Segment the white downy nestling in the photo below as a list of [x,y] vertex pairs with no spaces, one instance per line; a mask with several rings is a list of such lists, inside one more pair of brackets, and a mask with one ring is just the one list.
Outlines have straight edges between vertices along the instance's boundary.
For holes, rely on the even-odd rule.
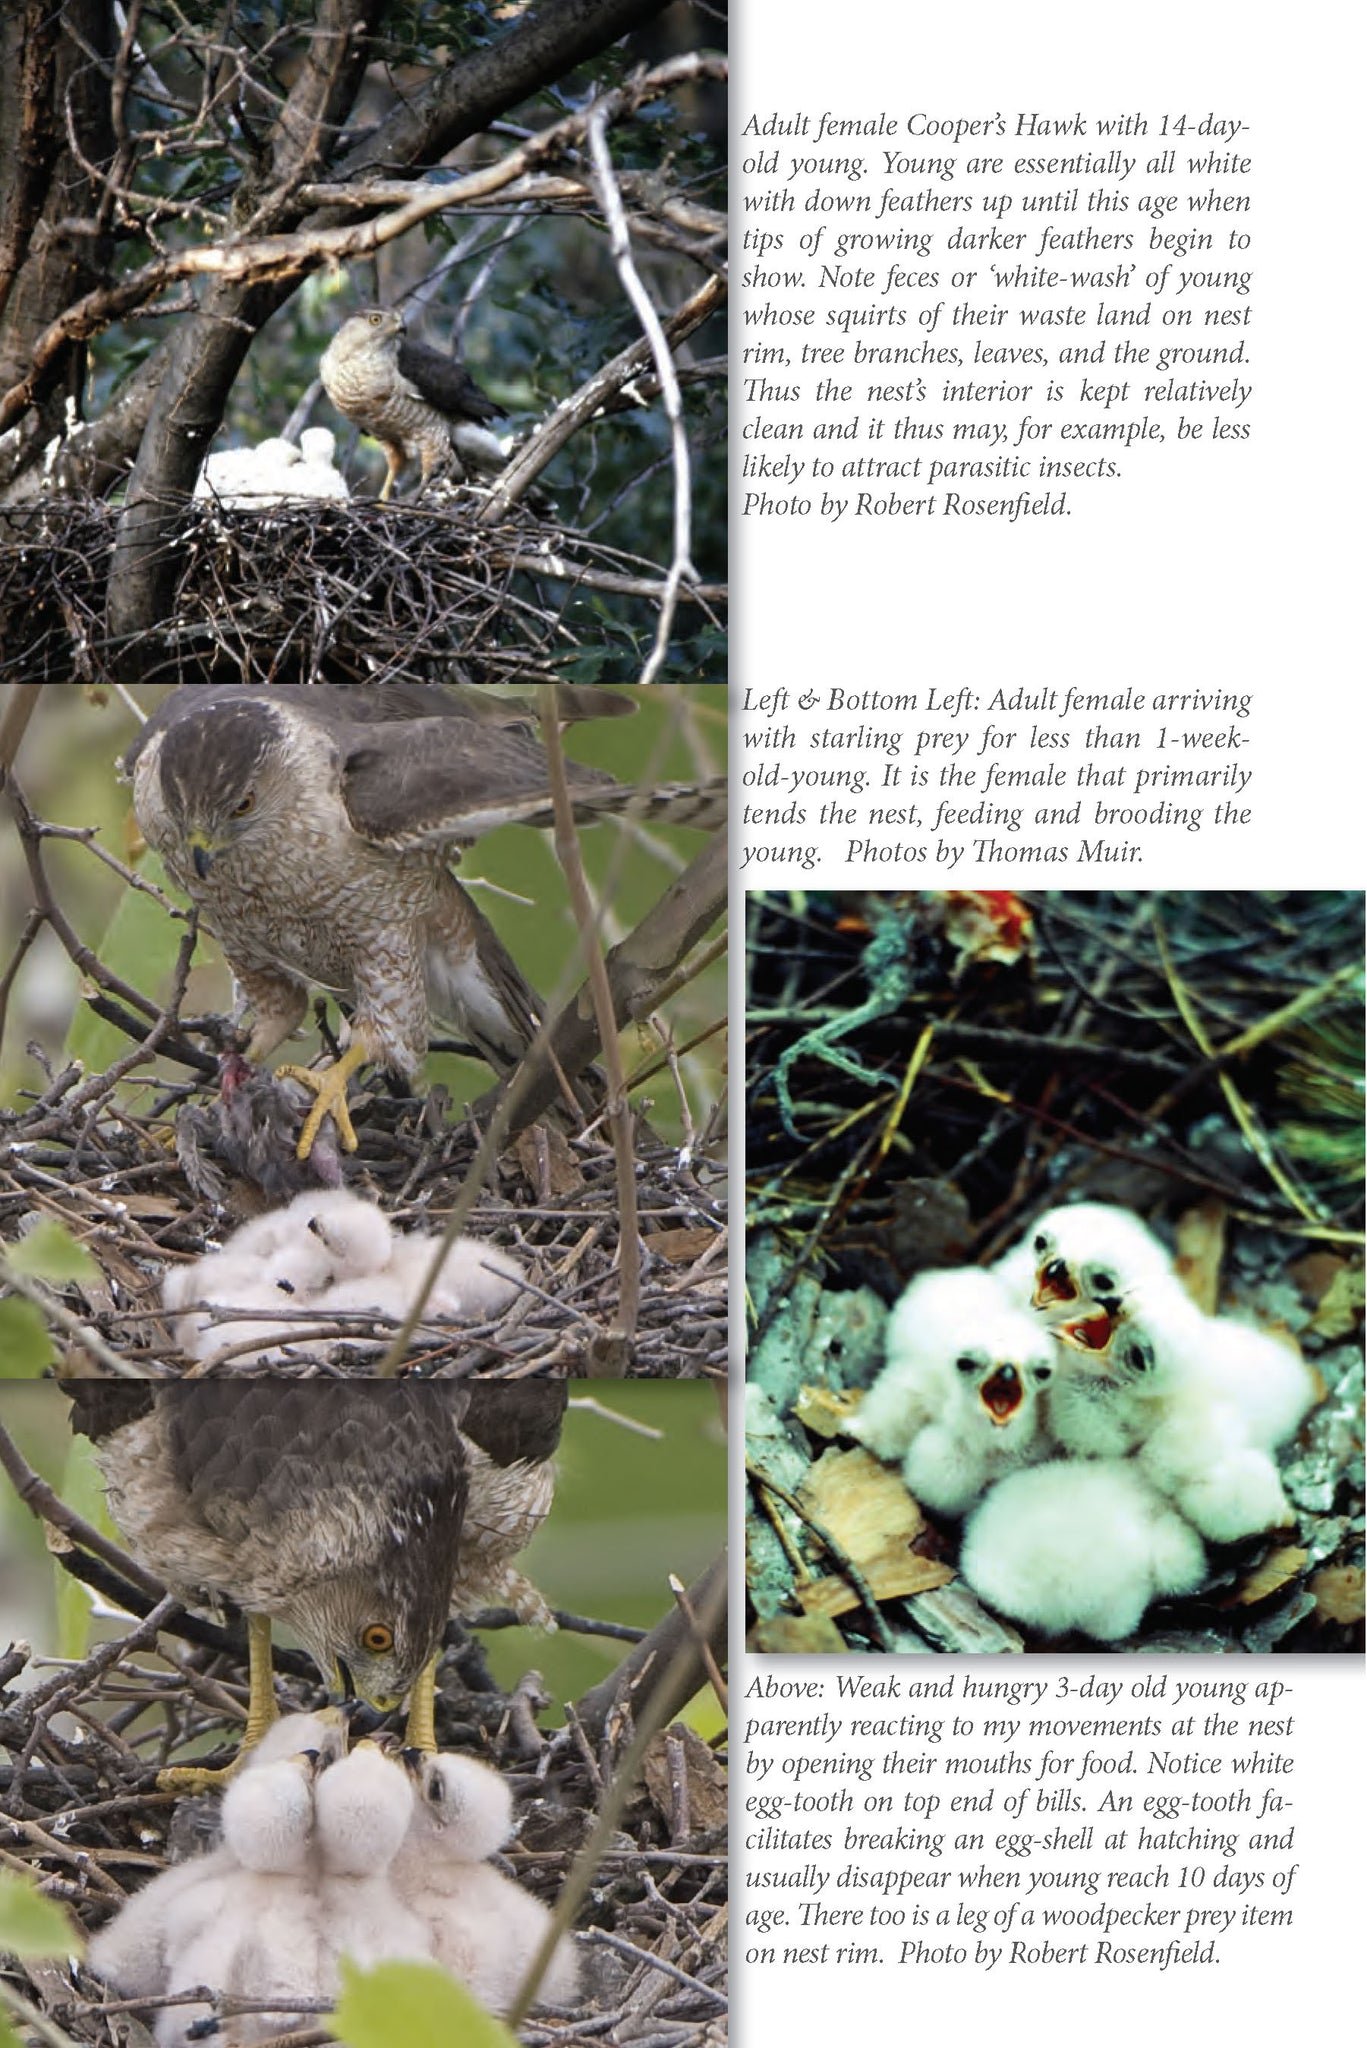
[[[317,1344],[300,1336],[310,1324],[268,1321],[261,1315],[232,1320],[189,1309],[195,1301],[245,1311],[309,1310],[322,1322],[332,1313],[372,1313],[403,1321],[435,1253],[437,1238],[397,1232],[377,1205],[341,1189],[307,1190],[286,1206],[251,1220],[232,1235],[220,1251],[166,1271],[162,1285],[163,1304],[173,1316],[176,1341],[187,1354],[208,1363],[244,1345],[234,1364],[276,1363],[290,1342]],[[517,1293],[523,1267],[510,1254],[474,1239],[458,1238],[448,1251],[424,1313],[471,1322],[488,1320],[508,1306]]]
[[966,1524],[959,1569],[970,1586],[995,1611],[1049,1636],[1078,1630],[1105,1642],[1131,1637],[1153,1599],[1193,1592],[1205,1577],[1206,1561],[1200,1538],[1129,1460],[1056,1460],[1009,1475],[991,1491]]
[[369,1742],[362,1742],[340,1763],[320,1777],[315,1793],[316,1839],[321,1868],[319,1894],[324,1931],[325,1967],[335,1987],[337,1959],[344,1953],[365,1968],[387,1958],[430,1958],[434,1948],[426,1925],[399,1897],[391,1867],[413,1823],[415,1796],[412,1779],[402,1764]]
[[1076,1314],[1080,1305],[1090,1303],[1109,1308],[1136,1290],[1175,1285],[1171,1255],[1147,1227],[1129,1211],[1104,1203],[1083,1202],[1047,1210],[991,1269],[1018,1305],[1054,1318],[1062,1314]]
[[901,1461],[904,1481],[916,1499],[937,1512],[962,1515],[996,1477],[1048,1453],[1041,1400],[1057,1366],[1049,1329],[1013,1303],[993,1273],[969,1268],[919,1275],[894,1306],[887,1328],[887,1362],[851,1423],[849,1433],[886,1461]]
[[[232,2048],[246,2048],[307,2019],[297,2005],[329,1996],[321,1908],[310,1878],[315,1758],[300,1756],[253,1766],[232,1782],[223,1801],[224,1855],[231,1866],[211,1872],[170,1901],[165,1915],[166,1991],[172,1994],[205,1986],[232,1997],[273,2002],[271,2010],[226,2019],[217,2038]],[[164,2009],[155,2026],[158,2048],[181,2048],[199,2036],[191,2031],[211,2015],[208,2005],[193,2003]]]
[[[507,1841],[511,1832],[511,1797],[500,1775],[469,1758],[440,1754],[419,1760],[417,1797],[411,1830],[392,1868],[398,1895],[428,1927],[435,1955],[490,2011],[507,2012],[551,1923],[548,1909],[485,1860]],[[561,2005],[574,1999],[579,1975],[571,1942],[561,1940],[541,1982],[538,1999]]]
[[[1060,1375],[1054,1392],[1051,1421],[1060,1446],[1078,1455],[1110,1457],[1133,1450],[1143,1474],[1210,1541],[1228,1543],[1293,1520],[1271,1450],[1294,1428],[1310,1402],[1310,1382],[1298,1360],[1275,1341],[1243,1325],[1205,1316],[1183,1296],[1165,1291],[1155,1299],[1126,1303],[1106,1349],[1095,1353],[1086,1342],[1074,1366]],[[1064,1344],[1072,1342],[1068,1324],[1057,1330]]]
[[[155,1997],[170,1989],[172,1976],[187,1987],[205,1982],[218,1989],[246,1969],[258,1980],[263,1971],[250,1953],[243,1964],[244,1936],[264,1900],[278,1906],[282,1889],[261,1879],[305,1868],[312,1822],[311,1779],[314,1759],[296,1754],[307,1750],[324,1759],[339,1754],[343,1738],[339,1717],[296,1715],[276,1721],[251,1753],[225,1810],[226,1841],[218,1849],[170,1867],[137,1892],[90,1944],[90,1966],[124,1997]],[[301,1911],[293,1883],[285,1887],[287,1941],[302,1940],[301,1965],[307,1971],[315,1922],[307,1909]],[[169,2009],[159,2020],[158,2043],[179,2044],[202,2007]],[[294,1997],[313,1995],[294,1983]]]

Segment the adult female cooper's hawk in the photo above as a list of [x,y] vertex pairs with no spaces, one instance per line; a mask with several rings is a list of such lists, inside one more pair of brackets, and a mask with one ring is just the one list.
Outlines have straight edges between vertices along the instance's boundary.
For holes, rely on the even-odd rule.
[[322,383],[335,408],[383,446],[388,472],[379,498],[386,502],[405,463],[417,456],[424,486],[435,476],[451,473],[462,479],[467,468],[496,475],[507,459],[497,439],[482,423],[502,416],[502,410],[454,359],[408,339],[403,315],[396,309],[368,308],[346,320],[323,354],[319,366]]
[[[355,1008],[350,1049],[327,1073],[282,1067],[317,1095],[298,1147],[306,1158],[325,1114],[333,1114],[346,1147],[357,1146],[345,1101],[348,1079],[372,1060],[411,1079],[427,1048],[431,1012],[449,1018],[499,1075],[515,1067],[536,1033],[539,1002],[493,929],[448,870],[462,848],[502,823],[551,823],[546,764],[529,710],[480,691],[458,697],[439,685],[262,685],[184,684],[159,707],[125,757],[140,826],[215,934],[256,1015],[247,1058],[262,1061],[300,1025],[312,983],[349,999]],[[644,797],[597,770],[571,764],[568,775],[577,815],[586,818],[626,809],[680,823],[714,823],[724,790],[663,788]]]
[[511,1563],[546,1516],[554,1489],[552,1464],[568,1394],[563,1381],[486,1384],[261,1381],[245,1384],[66,1381],[75,1426],[95,1442],[113,1517],[141,1561],[189,1605],[231,1601],[247,1614],[251,1680],[245,1747],[255,1742],[274,1716],[269,1644],[273,1618],[295,1631],[333,1690],[390,1711],[411,1694],[409,1741],[431,1751],[434,1661],[449,1614],[510,1602],[523,1618],[553,1626],[543,1600]]

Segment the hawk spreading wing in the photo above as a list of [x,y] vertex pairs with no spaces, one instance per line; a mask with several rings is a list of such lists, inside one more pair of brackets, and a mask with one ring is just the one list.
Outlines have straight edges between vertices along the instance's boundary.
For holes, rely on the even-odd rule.
[[[481,691],[458,695],[436,685],[181,685],[149,720],[125,759],[141,828],[219,940],[256,1016],[248,1058],[262,1061],[300,1025],[311,984],[339,994],[354,1005],[352,1042],[344,1058],[325,1074],[289,1068],[317,1097],[299,1146],[306,1157],[325,1114],[334,1114],[345,1145],[356,1148],[345,1100],[349,1076],[369,1060],[412,1078],[427,1048],[432,1011],[450,1020],[501,1075],[524,1055],[537,1027],[538,999],[484,916],[448,870],[462,848],[502,823],[546,824],[552,819],[545,760],[528,710]],[[583,818],[631,808],[678,823],[713,825],[725,804],[722,787],[659,790],[644,798],[600,771],[574,765],[569,778],[576,811]]]
[[449,1613],[511,1601],[526,1618],[550,1622],[544,1601],[512,1565],[550,1508],[555,1450],[568,1394],[563,1381],[477,1384],[261,1381],[246,1384],[67,1382],[75,1426],[95,1441],[113,1516],[140,1560],[189,1605],[231,1601],[248,1615],[253,1682],[247,1741],[254,1741],[271,1718],[270,1623],[278,1620],[296,1633],[332,1687],[388,1710],[412,1694],[410,1738],[430,1749],[433,1663]]
[[323,385],[335,408],[383,446],[388,469],[380,500],[387,500],[402,469],[414,457],[420,461],[423,486],[434,476],[452,474],[462,481],[468,470],[494,475],[505,465],[504,449],[484,423],[502,416],[502,410],[455,360],[409,339],[401,312],[372,306],[346,320],[323,354],[318,367]]

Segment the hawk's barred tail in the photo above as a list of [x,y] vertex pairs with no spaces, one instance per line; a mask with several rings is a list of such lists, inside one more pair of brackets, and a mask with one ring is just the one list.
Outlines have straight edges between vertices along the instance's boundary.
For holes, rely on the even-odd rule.
[[[698,784],[663,784],[648,790],[625,785],[607,785],[599,789],[576,789],[573,793],[573,808],[577,822],[588,823],[605,816],[631,817],[644,822],[706,830],[718,830],[726,825],[728,814],[728,791],[726,779],[720,776]],[[553,809],[548,799],[544,804],[517,810],[517,822],[533,827],[544,828],[554,825]]]

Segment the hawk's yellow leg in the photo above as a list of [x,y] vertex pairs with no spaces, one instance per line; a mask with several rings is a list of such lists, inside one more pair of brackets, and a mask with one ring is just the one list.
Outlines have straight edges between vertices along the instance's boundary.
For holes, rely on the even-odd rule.
[[249,1694],[246,1724],[237,1756],[229,1766],[218,1770],[199,1766],[175,1767],[159,1773],[157,1789],[180,1793],[199,1792],[223,1788],[243,1768],[251,1752],[277,1717],[271,1653],[271,1623],[268,1615],[248,1614],[246,1618],[249,1666]]
[[316,1098],[304,1125],[297,1147],[297,1156],[301,1161],[308,1158],[325,1116],[330,1115],[334,1118],[344,1150],[356,1151],[358,1142],[347,1104],[347,1087],[351,1077],[372,1058],[372,1050],[362,1035],[357,1035],[346,1052],[329,1067],[320,1071],[292,1064],[282,1065],[275,1070],[277,1076],[295,1080],[309,1089]]
[[379,495],[378,502],[387,503],[390,498],[399,474],[403,466],[404,457],[386,444],[382,444],[386,460],[387,472],[385,480]]
[[435,1656],[424,1670],[412,1689],[405,1738],[406,1746],[430,1755],[437,1752],[435,1725],[435,1681],[437,1662]]

